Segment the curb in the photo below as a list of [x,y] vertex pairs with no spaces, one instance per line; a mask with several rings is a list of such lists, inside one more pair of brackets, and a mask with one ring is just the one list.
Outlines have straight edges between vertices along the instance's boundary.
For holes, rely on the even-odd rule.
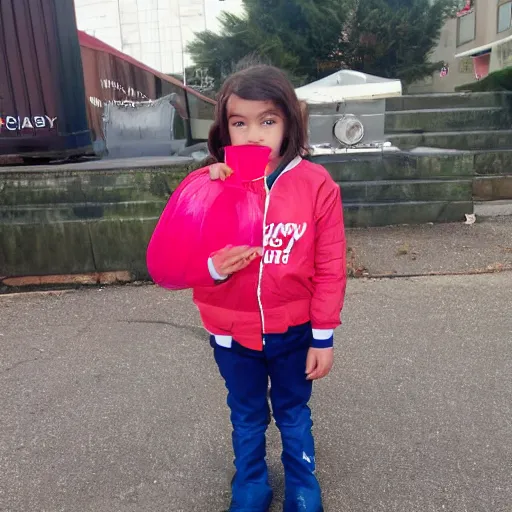
[[[127,271],[112,272],[35,276],[13,277],[0,277],[0,296],[10,296],[25,295],[29,293],[53,295],[57,295],[81,286],[118,285],[137,283],[153,284],[151,280],[137,281],[131,272]],[[348,275],[348,279],[390,279],[447,276],[456,276],[490,274],[512,271],[512,266],[497,264],[485,268],[461,271],[438,271],[414,273],[387,273],[373,274],[366,271],[352,273]]]
[[99,272],[80,274],[64,274],[36,276],[0,277],[0,287],[6,287],[9,294],[9,289],[13,289],[51,286],[70,286],[93,285],[101,285],[124,284],[134,281],[132,273],[128,271],[118,271],[114,272]]
[[490,274],[512,271],[512,266],[495,265],[497,266],[490,266],[484,269],[479,269],[460,271],[437,271],[418,273],[404,273],[400,274],[396,273],[382,274],[364,274],[356,276],[354,278],[381,279],[406,278],[425,277],[448,276],[456,276]]

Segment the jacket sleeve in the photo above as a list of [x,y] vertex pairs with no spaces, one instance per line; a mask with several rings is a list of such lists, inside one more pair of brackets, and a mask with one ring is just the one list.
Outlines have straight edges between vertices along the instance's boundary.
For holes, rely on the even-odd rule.
[[333,329],[340,325],[340,317],[343,306],[346,286],[346,245],[344,229],[341,193],[339,186],[330,180],[322,188],[319,193],[315,210],[315,220],[316,224],[315,237],[314,262],[315,271],[313,279],[314,290],[311,305],[310,314],[313,331],[313,341],[312,346],[316,348],[327,348],[333,345]]

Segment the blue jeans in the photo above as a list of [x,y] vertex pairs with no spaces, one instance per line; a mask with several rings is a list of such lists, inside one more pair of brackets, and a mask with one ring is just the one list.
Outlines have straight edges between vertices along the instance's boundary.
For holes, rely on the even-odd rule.
[[311,414],[308,404],[312,390],[312,382],[306,379],[305,366],[312,335],[310,323],[288,329],[288,333],[266,335],[263,352],[247,349],[234,341],[231,348],[224,348],[216,345],[212,336],[211,343],[214,348],[214,356],[228,391],[227,403],[230,408],[233,431],[232,437],[236,472],[232,484],[232,500],[229,512],[267,512],[272,500],[272,491],[269,484],[266,461],[265,434],[270,418],[267,394],[269,376],[271,381],[270,396],[274,418],[281,434],[283,448],[282,459],[285,475],[285,493],[284,512],[323,512],[320,488],[315,475],[315,456]]

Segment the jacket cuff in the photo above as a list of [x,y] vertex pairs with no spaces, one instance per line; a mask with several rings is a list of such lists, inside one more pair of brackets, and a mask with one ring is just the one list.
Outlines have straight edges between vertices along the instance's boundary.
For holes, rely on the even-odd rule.
[[324,349],[333,347],[334,337],[334,333],[333,329],[312,329],[313,339],[312,337],[311,347],[314,348]]
[[211,256],[208,260],[208,268],[210,275],[214,281],[222,281],[226,280],[229,276],[223,276],[217,272],[214,266]]

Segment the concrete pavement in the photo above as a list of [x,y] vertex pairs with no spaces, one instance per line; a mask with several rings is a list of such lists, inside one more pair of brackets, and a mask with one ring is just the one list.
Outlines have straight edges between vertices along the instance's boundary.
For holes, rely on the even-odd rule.
[[462,223],[434,224],[394,226],[347,230],[347,238],[349,265],[353,269],[364,269],[370,276],[385,275],[416,275],[462,273],[475,273],[502,268],[512,269],[512,216],[503,216],[470,225]]
[[[211,351],[187,292],[171,293],[149,285],[95,288],[53,295],[32,294],[0,296],[0,512],[164,512],[219,512],[229,504],[228,486],[232,473],[229,424],[224,388],[211,356]],[[317,384],[313,402],[320,479],[324,490],[326,512],[510,512],[512,508],[512,272],[486,275],[383,280],[350,280],[342,329],[337,332],[337,361],[332,375]],[[277,496],[272,512],[278,511],[283,481],[279,459],[279,439],[274,425],[269,431],[269,463]]]

